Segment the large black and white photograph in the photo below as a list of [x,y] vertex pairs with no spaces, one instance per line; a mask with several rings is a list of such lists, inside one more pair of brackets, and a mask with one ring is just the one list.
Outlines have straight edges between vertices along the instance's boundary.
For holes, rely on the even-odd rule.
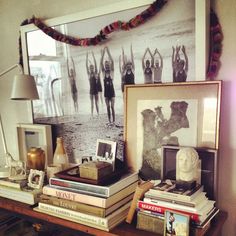
[[[51,124],[53,128],[53,137],[62,135],[70,162],[81,163],[81,156],[95,155],[97,137],[117,141],[123,140],[124,86],[128,84],[147,84],[173,82],[195,81],[195,0],[179,0],[177,1],[170,1],[154,16],[143,24],[130,30],[113,32],[105,42],[94,46],[78,47],[56,41],[45,34],[40,30],[30,31],[26,33],[27,45],[27,58],[30,74],[35,76],[40,99],[33,102],[33,118],[35,123]],[[64,34],[74,37],[92,37],[108,24],[117,21],[128,21],[150,6],[146,5],[131,9],[93,17],[89,17],[64,24],[56,25],[54,29]]]
[[183,101],[175,100],[137,100],[137,159],[139,160],[138,167],[145,176],[145,172],[150,176],[152,170],[154,170],[153,176],[160,178],[161,174],[161,148],[163,144],[179,145],[183,144],[191,146],[197,146],[197,119],[198,115],[197,110],[197,100],[189,99]]

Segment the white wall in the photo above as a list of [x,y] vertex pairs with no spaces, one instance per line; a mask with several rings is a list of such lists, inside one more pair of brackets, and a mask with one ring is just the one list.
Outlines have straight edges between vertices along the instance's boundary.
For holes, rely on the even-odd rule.
[[[221,59],[222,65],[220,72],[217,79],[223,79],[223,92],[221,122],[220,163],[219,174],[219,207],[229,212],[229,217],[223,229],[222,235],[227,236],[236,235],[236,221],[235,217],[236,213],[236,180],[236,156],[236,140],[235,136],[236,128],[236,52],[236,42],[235,44],[236,34],[235,26],[236,18],[236,0],[212,0],[213,5],[219,17],[224,32],[223,51]],[[0,45],[0,72],[18,61],[18,46],[19,26],[24,19],[30,18],[34,15],[41,18],[47,19],[69,14],[108,4],[112,4],[114,0],[88,0],[84,1],[80,0],[21,0],[0,0],[0,34],[1,38]],[[8,147],[13,156],[18,156],[17,146],[16,127],[16,122],[31,122],[31,117],[29,107],[26,102],[18,102],[9,100],[12,82],[12,76],[16,72],[14,71],[0,78],[0,113],[2,117],[5,130]],[[2,144],[0,140],[0,154],[2,154]]]
[[219,177],[219,204],[221,208],[228,211],[229,217],[224,228],[222,235],[227,236],[236,235],[236,163],[236,45],[235,41],[236,37],[236,30],[235,26],[236,20],[236,0],[230,0],[224,1],[222,0],[213,0],[213,6],[219,18],[223,31],[224,36],[221,60],[222,65],[217,78],[223,80],[223,90],[222,105],[220,137],[220,154]]

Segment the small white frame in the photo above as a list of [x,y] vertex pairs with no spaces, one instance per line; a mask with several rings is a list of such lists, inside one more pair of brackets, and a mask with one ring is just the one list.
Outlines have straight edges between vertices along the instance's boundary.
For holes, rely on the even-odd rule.
[[35,169],[30,169],[30,172],[28,178],[28,186],[35,189],[41,189],[43,185],[44,181],[45,172],[44,171],[40,171]]
[[44,150],[45,154],[45,168],[49,165],[47,164],[52,164],[53,158],[53,157],[52,134],[50,125],[36,124],[18,124],[17,126],[18,144],[19,156],[21,160],[25,161],[26,164],[27,162],[27,151],[28,153],[30,147],[39,147]]
[[95,158],[100,161],[103,161],[111,163],[113,167],[113,172],[115,168],[116,149],[117,143],[114,141],[99,139],[97,139],[96,150],[96,156]]

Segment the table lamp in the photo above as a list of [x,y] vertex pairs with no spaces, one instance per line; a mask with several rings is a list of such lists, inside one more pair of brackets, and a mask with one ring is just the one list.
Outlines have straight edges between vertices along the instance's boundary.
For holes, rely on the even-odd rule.
[[[39,99],[39,97],[34,77],[29,75],[23,74],[23,70],[21,65],[19,64],[15,64],[4,71],[0,73],[0,78],[7,73],[17,67],[19,68],[20,72],[20,74],[16,75],[15,76],[12,89],[11,98],[13,100],[32,100]],[[0,166],[0,178],[8,177],[10,174],[10,168],[7,161],[9,157],[12,157],[7,148],[4,131],[2,121],[0,116],[0,131],[4,149],[5,155],[6,165],[4,166]]]

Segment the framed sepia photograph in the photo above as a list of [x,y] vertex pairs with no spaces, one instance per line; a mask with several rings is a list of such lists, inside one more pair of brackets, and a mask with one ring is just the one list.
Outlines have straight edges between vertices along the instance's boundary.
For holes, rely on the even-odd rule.
[[96,154],[95,159],[100,160],[98,161],[102,161],[109,162],[113,167],[113,171],[115,167],[116,149],[117,143],[113,141],[107,140],[98,139],[97,141],[96,150]]
[[204,81],[200,82],[168,83],[153,85],[127,85],[125,89],[125,130],[126,152],[128,165],[135,170],[139,171],[141,179],[157,179],[161,178],[162,163],[161,158],[161,146],[166,145],[202,147],[207,148],[218,149],[219,142],[219,127],[220,109],[221,87],[221,81]]
[[38,124],[24,124],[22,123],[17,125],[18,145],[20,159],[27,163],[27,154],[31,147],[41,148],[45,153],[45,168],[48,164],[52,164],[53,155],[52,136],[51,126],[50,125]]
[[189,236],[189,225],[190,221],[189,220],[189,216],[178,212],[166,210],[165,212],[164,227],[164,236],[169,236],[173,235],[180,236]]
[[[204,191],[207,193],[207,197],[212,200],[217,200],[217,183],[218,161],[218,152],[216,149],[204,148],[194,148],[197,152],[199,157],[200,163],[200,175],[201,183],[204,187]],[[176,155],[179,150],[182,146],[162,146],[162,170],[161,179],[165,180],[166,179],[176,180]]]
[[30,169],[30,172],[28,178],[28,186],[35,189],[39,189],[42,188],[44,181],[45,172],[44,171],[40,171],[35,169]]
[[[144,24],[129,31],[117,31],[109,35],[107,40],[95,46],[87,47],[77,47],[57,41],[51,38],[32,24],[21,27],[21,33],[24,70],[35,77],[40,99],[32,102],[33,122],[52,125],[54,143],[57,136],[63,137],[65,148],[71,163],[81,163],[81,156],[95,156],[96,141],[98,138],[114,140],[118,142],[123,139],[124,103],[124,84],[122,79],[126,62],[133,61],[132,74],[135,84],[145,84],[143,63],[151,59],[150,53],[146,53],[146,48],[150,49],[151,54],[161,55],[158,60],[161,66],[162,73],[158,73],[158,81],[167,82],[173,81],[172,70],[172,60],[173,48],[180,47],[181,57],[184,51],[188,57],[187,81],[206,80],[200,74],[201,61],[195,57],[201,53],[205,56],[205,50],[202,52],[202,45],[198,49],[196,37],[203,37],[205,26],[201,23],[203,10],[196,0],[168,1],[160,11]],[[45,24],[66,35],[81,38],[93,37],[102,29],[112,22],[122,21],[127,22],[147,9],[154,2],[151,0],[138,0],[134,1],[126,1],[125,4],[115,3],[91,10],[57,18],[45,20]],[[102,53],[106,51],[104,60],[113,61],[114,69],[113,83],[115,95],[112,108],[108,109],[104,95],[104,74],[101,69]],[[99,74],[99,93],[91,96],[88,67],[96,65]],[[198,20],[199,14],[196,13],[201,11],[201,16]],[[202,29],[201,34],[196,29]],[[205,74],[205,63],[203,70]],[[111,56],[107,55],[108,50]]]

